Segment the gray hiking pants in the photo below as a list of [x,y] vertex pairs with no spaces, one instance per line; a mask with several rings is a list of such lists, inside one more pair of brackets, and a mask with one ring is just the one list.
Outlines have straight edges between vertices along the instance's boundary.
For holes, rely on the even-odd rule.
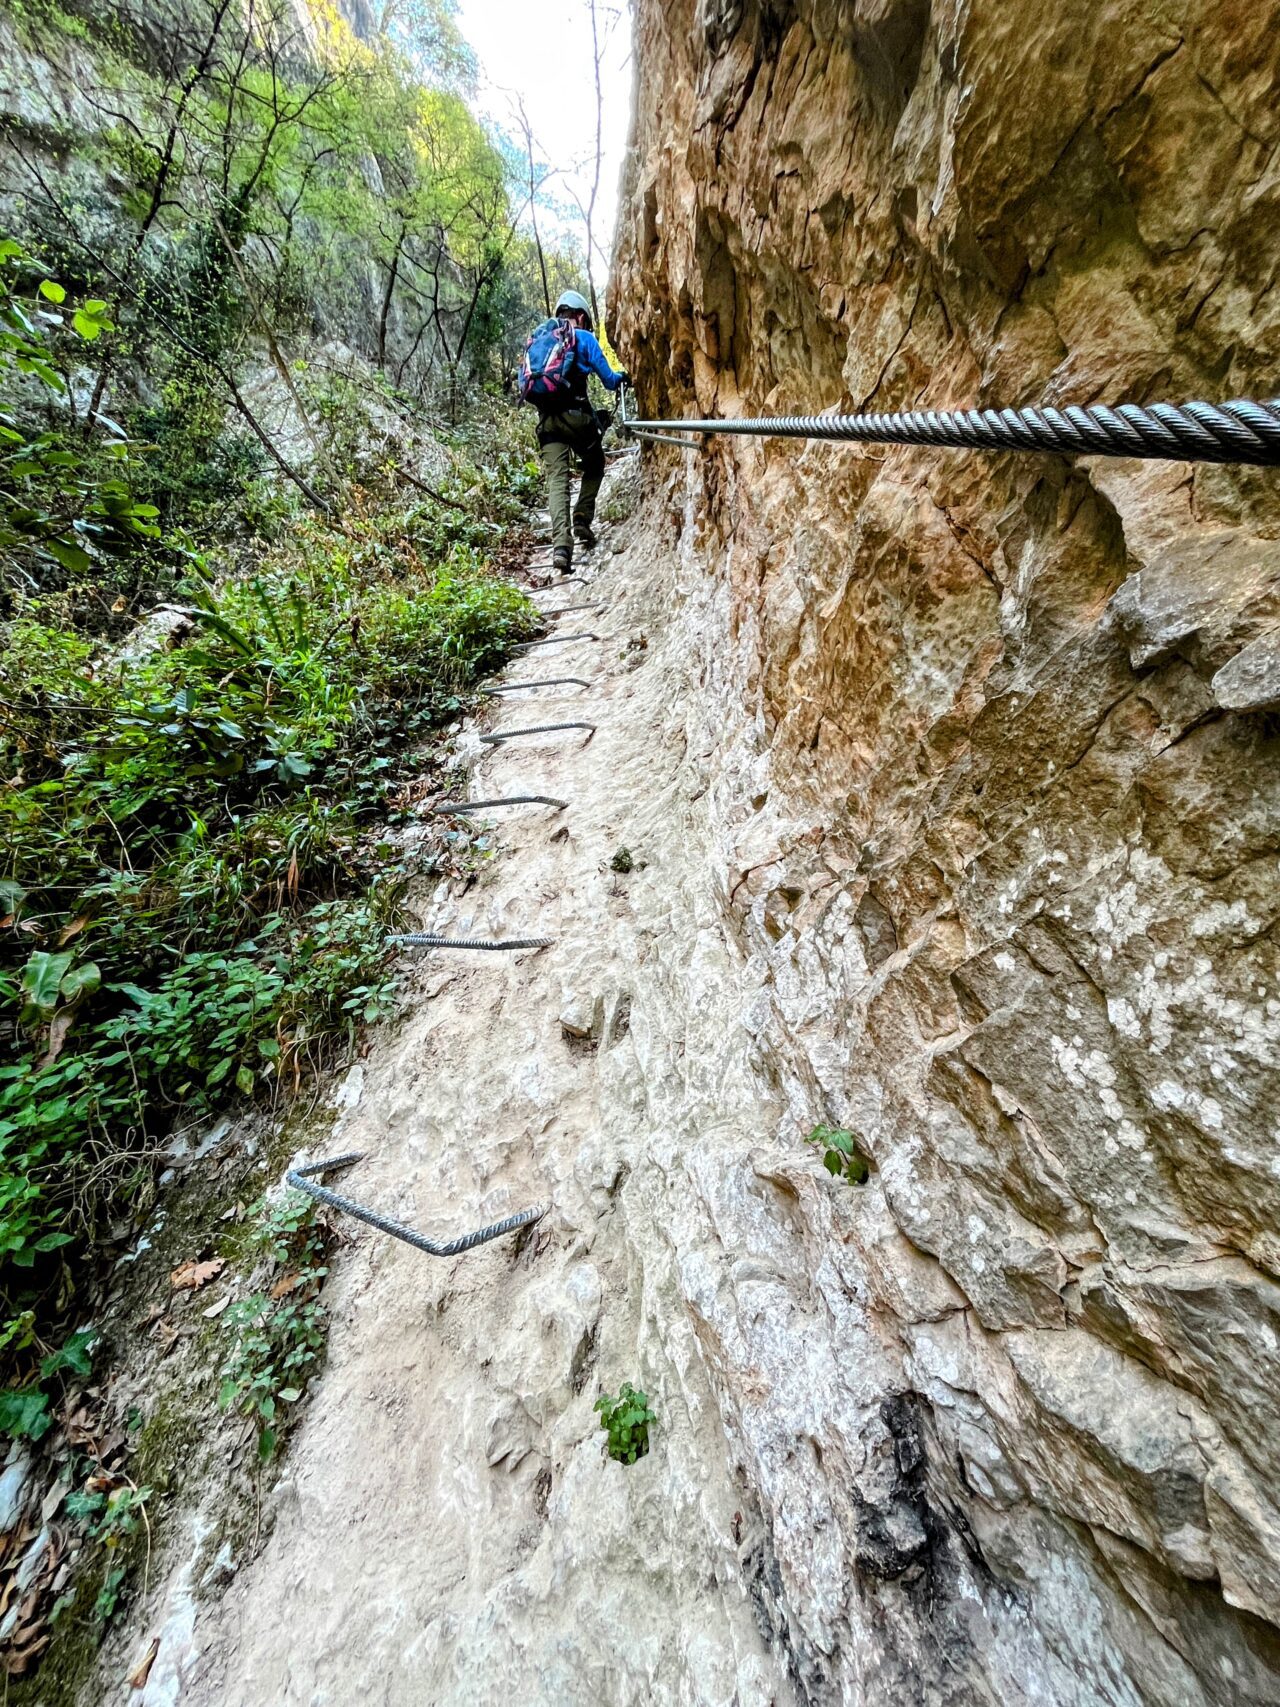
[[[538,430],[539,449],[546,478],[554,547],[572,550],[573,529],[589,527],[594,519],[596,501],[604,473],[604,457],[599,427],[593,410],[583,409],[542,417]],[[581,464],[582,477],[577,499],[571,510],[571,474],[575,458]]]

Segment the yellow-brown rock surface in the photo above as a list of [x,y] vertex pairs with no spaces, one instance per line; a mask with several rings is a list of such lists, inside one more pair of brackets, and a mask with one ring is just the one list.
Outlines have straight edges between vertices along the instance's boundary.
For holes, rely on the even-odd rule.
[[[699,453],[647,449],[647,501],[655,540],[678,551],[702,684],[686,724],[711,773],[725,915],[742,948],[755,1067],[779,1102],[753,1187],[795,1239],[788,1322],[736,1300],[700,1330],[736,1461],[769,1533],[767,1615],[809,1700],[1242,1703],[1280,1700],[1280,724],[1280,487],[1276,473],[1165,464],[718,439]],[[1003,0],[637,1],[637,112],[612,294],[614,330],[651,416],[1259,396],[1280,393],[1280,9],[1272,0],[1019,6]],[[804,1134],[819,1119],[853,1128],[873,1161],[872,1181],[817,1213],[792,1176]],[[757,1401],[792,1357],[806,1396],[786,1414]]]

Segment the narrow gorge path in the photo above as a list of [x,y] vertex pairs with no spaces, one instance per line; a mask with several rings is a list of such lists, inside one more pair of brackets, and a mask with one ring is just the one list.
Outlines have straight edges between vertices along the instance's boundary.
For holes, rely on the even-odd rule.
[[[733,990],[711,897],[698,917],[706,861],[683,761],[681,661],[664,647],[665,573],[637,540],[624,555],[593,554],[580,585],[538,594],[545,609],[600,598],[608,608],[561,617],[553,633],[593,630],[601,639],[535,647],[510,666],[505,682],[581,674],[593,684],[504,695],[458,741],[473,799],[534,791],[566,799],[565,811],[526,806],[493,813],[500,852],[469,892],[456,881],[418,899],[422,928],[458,937],[552,936],[552,948],[506,954],[416,950],[405,1012],[341,1086],[332,1132],[301,1160],[360,1149],[367,1158],[332,1183],[361,1202],[445,1239],[543,1200],[551,1208],[537,1227],[443,1262],[345,1219],[332,1271],[330,1357],[262,1516],[266,1540],[220,1595],[175,1578],[155,1626],[165,1633],[142,1703],[226,1707],[385,1703],[791,1701],[784,1669],[765,1644],[741,1564],[744,1522],[722,1435],[651,1201],[680,1185],[663,1158],[682,1137],[661,1123],[663,1097],[719,1070],[717,1051],[697,1046],[700,1027],[723,1042],[731,1026],[710,999],[685,1024],[679,989],[697,948],[704,995]],[[646,1388],[658,1414],[651,1454],[630,1470],[605,1459],[593,1400],[626,1379]],[[483,747],[481,732],[580,717],[598,725]],[[697,1099],[731,1109],[730,1087],[708,1082]],[[620,845],[637,861],[629,876],[610,869]]]

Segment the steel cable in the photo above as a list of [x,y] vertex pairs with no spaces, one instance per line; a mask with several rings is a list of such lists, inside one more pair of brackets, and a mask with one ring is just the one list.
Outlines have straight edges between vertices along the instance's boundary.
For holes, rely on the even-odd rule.
[[466,1252],[484,1243],[534,1223],[547,1213],[548,1205],[537,1205],[451,1241],[440,1243],[319,1184],[311,1177],[360,1161],[365,1153],[355,1152],[287,1171],[286,1178],[288,1184],[305,1192],[319,1202],[362,1221],[432,1256],[449,1257]]
[[619,420],[624,430],[661,439],[665,432],[802,438],[818,440],[926,445],[987,450],[1019,450],[1269,466],[1280,466],[1280,398],[1263,403],[1239,399],[1215,405],[1201,401],[1167,404],[943,411],[751,418],[733,420]]

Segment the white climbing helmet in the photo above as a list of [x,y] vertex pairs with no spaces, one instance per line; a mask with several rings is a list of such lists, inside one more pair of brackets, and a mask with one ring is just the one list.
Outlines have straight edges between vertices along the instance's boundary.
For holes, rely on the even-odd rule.
[[583,313],[587,316],[588,328],[593,327],[593,319],[590,305],[586,298],[577,291],[566,289],[561,292],[557,300],[554,312],[557,317],[566,311]]

